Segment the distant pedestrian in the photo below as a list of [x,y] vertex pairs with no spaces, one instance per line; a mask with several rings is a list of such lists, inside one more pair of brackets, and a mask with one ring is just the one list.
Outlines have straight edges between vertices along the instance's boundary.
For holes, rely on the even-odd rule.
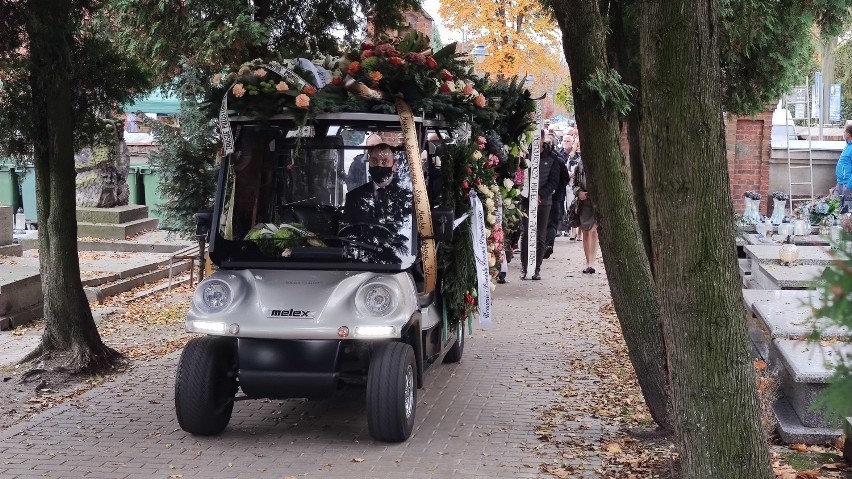
[[582,161],[580,161],[576,172],[574,191],[579,200],[580,215],[580,226],[583,236],[583,245],[586,262],[586,268],[581,271],[589,275],[595,273],[594,265],[596,260],[598,239],[597,226],[595,218],[595,210],[594,205],[587,188],[587,179]]
[[848,124],[845,128],[843,134],[846,145],[839,158],[836,167],[836,176],[837,182],[833,192],[833,195],[841,198],[841,203],[852,198],[852,124]]

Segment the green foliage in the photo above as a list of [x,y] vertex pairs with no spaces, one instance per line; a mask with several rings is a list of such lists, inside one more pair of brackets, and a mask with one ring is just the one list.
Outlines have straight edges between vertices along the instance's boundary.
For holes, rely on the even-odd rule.
[[614,110],[621,116],[626,116],[632,106],[631,99],[635,92],[635,88],[622,82],[620,74],[616,70],[612,69],[605,71],[597,69],[584,84],[581,90],[584,94],[593,95],[597,97],[600,104],[605,108]]
[[177,118],[180,126],[176,127],[158,122],[151,122],[153,134],[160,148],[149,154],[149,163],[158,169],[162,180],[158,193],[165,199],[158,213],[164,228],[176,230],[185,237],[191,237],[195,230],[194,213],[211,208],[215,185],[215,163],[218,147],[218,142],[205,115],[199,108],[199,101],[203,96],[206,85],[198,70],[185,64],[175,83],[179,94],[181,108]]
[[[723,82],[723,100],[727,111],[740,114],[753,114],[765,110],[768,105],[774,104],[782,93],[790,90],[792,86],[803,83],[804,79],[815,67],[813,56],[815,49],[812,33],[812,28],[820,15],[818,8],[801,0],[723,0],[719,3],[721,34],[720,41]],[[840,4],[852,5],[851,0],[839,0],[832,8],[845,8]]]
[[[68,83],[74,85],[73,96],[75,150],[91,145],[103,126],[101,118],[110,114],[116,104],[124,103],[150,88],[148,78],[138,62],[119,52],[113,42],[105,36],[97,17],[96,5],[85,2],[75,2],[72,11],[76,15],[68,21],[76,33],[72,37],[72,61],[74,66]],[[26,36],[22,23],[25,19],[26,5],[15,1],[4,6],[4,0],[0,0],[1,22],[11,32],[16,32],[16,38],[3,38],[0,42],[0,58],[2,65],[0,80],[4,86],[0,90],[0,149],[12,156],[30,155],[33,135],[32,100],[30,85],[31,66],[26,48],[20,48]]]
[[565,109],[568,114],[574,114],[574,101],[571,87],[570,76],[568,79],[568,83],[561,84],[556,91],[554,101]]
[[[841,236],[841,241],[832,246],[837,257],[837,261],[825,269],[819,281],[818,291],[821,299],[819,307],[814,308],[814,318],[821,318],[820,329],[835,326],[844,326],[852,331],[852,242],[852,235],[844,231]],[[847,342],[847,354],[841,354],[838,350],[833,356],[837,362],[832,379],[825,391],[815,404],[815,408],[825,408],[841,417],[852,416],[852,353]],[[814,341],[821,341],[821,336],[818,330],[810,337]],[[833,343],[833,346],[839,346],[844,343]]]
[[411,0],[310,0],[295,2],[276,0],[110,0],[109,10],[117,25],[115,34],[130,54],[145,61],[159,83],[164,83],[174,75],[182,57],[187,57],[191,64],[207,73],[213,73],[223,65],[237,65],[248,58],[282,59],[305,53],[338,53],[341,44],[353,45],[363,37],[367,12],[375,12],[373,19],[379,30],[399,24],[402,19],[400,12],[409,8],[419,9],[419,2]]
[[842,109],[841,114],[841,118],[852,118],[852,42],[847,41],[838,47],[835,53],[835,81],[841,85],[841,105]]

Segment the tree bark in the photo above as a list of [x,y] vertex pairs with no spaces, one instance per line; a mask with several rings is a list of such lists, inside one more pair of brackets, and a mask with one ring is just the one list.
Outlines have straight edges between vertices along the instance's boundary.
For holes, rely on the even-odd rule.
[[554,12],[563,35],[563,43],[571,74],[576,116],[583,148],[583,158],[591,197],[597,209],[600,228],[600,243],[614,305],[635,371],[646,402],[653,418],[663,430],[671,429],[670,409],[666,383],[665,351],[660,327],[658,310],[650,267],[643,245],[625,161],[619,145],[620,134],[616,110],[587,89],[588,81],[596,71],[608,71],[606,44],[606,25],[595,0],[574,0],[554,3]]
[[742,313],[742,296],[731,227],[732,209],[726,160],[722,111],[718,35],[718,6],[714,0],[697,0],[689,4],[665,0],[647,0],[641,4],[640,25],[642,60],[643,121],[642,131],[656,288],[667,351],[676,439],[684,478],[772,478],[766,440],[759,423],[759,405],[745,322]]
[[94,372],[111,365],[120,355],[102,343],[81,283],[78,253],[75,202],[73,87],[73,67],[71,56],[73,26],[70,0],[31,0],[27,10],[26,28],[29,41],[34,157],[36,172],[37,209],[39,220],[39,250],[44,306],[45,328],[40,345],[27,359],[56,352],[68,355],[67,367],[72,371]]

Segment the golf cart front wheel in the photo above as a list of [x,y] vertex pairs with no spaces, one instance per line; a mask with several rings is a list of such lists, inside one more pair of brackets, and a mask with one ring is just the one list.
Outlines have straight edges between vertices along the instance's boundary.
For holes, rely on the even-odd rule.
[[221,433],[230,421],[233,408],[233,399],[237,390],[235,371],[235,346],[232,340],[226,338],[206,337],[194,338],[188,342],[179,361],[175,385],[175,406],[177,418],[180,426],[183,430],[195,435],[207,436]]
[[369,367],[367,383],[366,401],[368,412],[368,425],[371,436],[377,440],[387,442],[401,442],[407,440],[412,433],[416,408],[417,372],[414,351],[410,345],[399,342],[394,342],[380,345],[375,350]]

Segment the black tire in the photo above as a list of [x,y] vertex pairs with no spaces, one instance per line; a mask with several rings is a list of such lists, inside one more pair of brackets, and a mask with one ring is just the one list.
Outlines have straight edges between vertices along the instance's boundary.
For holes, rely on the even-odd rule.
[[417,370],[413,348],[407,344],[398,341],[377,346],[373,353],[368,373],[366,399],[368,418],[368,425],[371,436],[378,441],[391,442],[401,442],[407,440],[412,433],[417,399]]
[[464,324],[460,323],[457,329],[457,338],[445,356],[444,355],[443,363],[457,363],[461,361],[464,349],[465,335],[464,329]]
[[233,408],[233,399],[237,390],[235,359],[236,355],[234,342],[230,339],[210,336],[191,339],[187,344],[179,361],[175,383],[175,410],[180,427],[191,434],[204,436],[220,434],[230,421]]

